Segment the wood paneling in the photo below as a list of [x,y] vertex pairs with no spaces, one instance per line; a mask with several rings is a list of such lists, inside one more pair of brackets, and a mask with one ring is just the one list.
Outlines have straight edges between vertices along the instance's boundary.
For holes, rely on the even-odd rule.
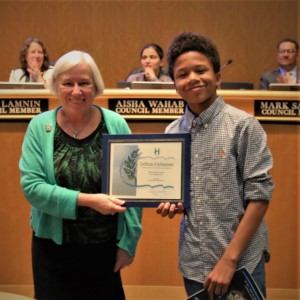
[[[272,174],[276,186],[271,204],[266,217],[270,232],[271,261],[267,266],[267,288],[272,289],[300,289],[299,274],[299,234],[300,230],[299,213],[300,129],[299,124],[279,123],[264,123],[263,126],[267,133],[270,147],[274,157],[274,166]],[[30,245],[31,233],[29,226],[29,205],[22,194],[19,182],[19,174],[18,163],[21,152],[21,145],[27,125],[26,121],[2,121],[0,123],[0,138],[1,142],[0,153],[2,160],[0,166],[0,179],[2,183],[0,191],[0,237],[0,285],[27,285],[32,283]],[[158,216],[153,208],[144,209],[143,222],[144,231],[138,246],[135,262],[122,272],[124,284],[131,286],[145,285],[150,286],[182,286],[182,279],[178,271],[178,237],[180,220],[179,216],[171,220]],[[224,98],[226,102],[253,114],[253,99],[287,99],[299,101],[300,97],[297,92],[237,91],[218,91]],[[174,91],[138,91],[106,90],[103,95],[96,99],[97,104],[108,107],[108,98],[112,97],[140,99],[144,96],[154,98],[178,98]],[[155,120],[150,122],[144,121],[128,120],[129,125],[134,133],[162,133],[169,121]],[[47,91],[39,92],[33,96],[30,91],[24,93],[19,92],[2,92],[1,97],[8,98],[27,97],[50,98],[50,108],[57,106],[59,101],[54,97],[50,97]]]
[[232,58],[234,63],[222,72],[224,81],[246,81],[253,82],[257,88],[260,75],[264,72],[276,67],[275,54],[275,48],[279,39],[288,36],[294,38],[300,37],[297,29],[299,12],[298,4],[299,0],[290,0],[272,1],[268,0],[212,1],[105,1],[44,1],[8,1],[0,1],[0,33],[3,41],[0,48],[1,65],[0,70],[0,80],[8,80],[10,70],[18,66],[19,49],[26,38],[30,36],[40,37],[46,44],[51,60],[55,61],[65,52],[75,49],[87,51],[94,57],[102,72],[107,88],[115,87],[115,83],[125,78],[129,71],[140,64],[139,53],[143,45],[150,42],[156,42],[166,49],[174,35],[182,31],[195,31],[200,32],[212,38],[218,46],[223,63]]
[[[276,67],[275,54],[275,47],[279,39],[286,37],[300,38],[300,0],[234,0],[156,1],[73,0],[39,1],[28,0],[18,1],[0,1],[0,32],[2,39],[0,50],[0,81],[7,81],[11,69],[18,67],[19,50],[26,37],[33,36],[41,38],[46,44],[51,60],[55,61],[65,52],[75,49],[87,51],[94,57],[101,70],[107,87],[114,87],[117,80],[123,80],[131,69],[139,65],[139,53],[142,46],[149,42],[156,42],[166,49],[173,36],[183,30],[200,32],[212,38],[218,46],[223,64],[231,57],[233,63],[222,71],[223,81],[246,81],[253,82],[257,88],[260,74]],[[299,258],[300,240],[299,204],[300,138],[299,125],[291,124],[263,124],[268,134],[275,162],[273,174],[276,187],[273,200],[266,218],[270,228],[270,238],[272,258],[267,267],[268,288],[300,288],[300,262]],[[20,190],[18,165],[23,137],[27,126],[27,122],[0,122],[1,155],[0,178],[2,185],[0,191],[0,285],[24,285],[32,283],[30,250],[29,207]],[[182,281],[177,270],[177,248],[179,217],[173,220],[163,219],[156,215],[153,209],[146,209],[143,218],[144,233],[140,242],[135,263],[123,272],[124,283],[130,285],[167,285],[182,286]],[[129,122],[133,132],[163,132],[166,124],[162,122],[154,122],[150,125],[144,122]],[[251,110],[252,106],[245,100],[243,109]],[[235,96],[234,105],[240,106],[239,96]],[[108,105],[102,99],[100,105]]]

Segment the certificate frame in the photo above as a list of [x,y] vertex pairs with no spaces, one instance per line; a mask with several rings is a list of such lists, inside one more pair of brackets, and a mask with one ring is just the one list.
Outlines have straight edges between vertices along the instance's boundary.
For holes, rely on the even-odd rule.
[[190,207],[190,156],[191,138],[189,133],[173,134],[103,134],[102,179],[102,192],[120,199],[125,200],[125,206],[146,207],[156,207],[162,202],[167,202],[174,203],[183,202],[185,208]]

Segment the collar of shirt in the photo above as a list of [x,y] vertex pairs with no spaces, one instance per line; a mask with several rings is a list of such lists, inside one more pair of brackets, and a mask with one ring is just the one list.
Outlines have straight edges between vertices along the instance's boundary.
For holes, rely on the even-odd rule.
[[204,111],[198,115],[196,115],[192,113],[188,105],[187,105],[185,113],[186,125],[189,130],[193,127],[197,126],[198,125],[208,126],[211,122],[219,113],[224,107],[226,105],[222,97],[218,96],[212,104]]
[[[291,70],[288,72],[292,74],[292,77],[293,75],[296,79],[297,75],[297,66],[296,66]],[[282,68],[280,66],[279,69],[280,74],[285,74],[286,72],[287,71]]]
[[293,68],[290,72],[292,76],[292,77],[296,83],[296,80],[295,80],[297,77],[297,66]]

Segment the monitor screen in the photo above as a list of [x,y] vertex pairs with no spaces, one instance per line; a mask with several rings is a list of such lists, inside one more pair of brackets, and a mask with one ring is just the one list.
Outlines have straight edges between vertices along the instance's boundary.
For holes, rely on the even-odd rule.
[[131,89],[131,82],[124,81],[120,81],[116,83],[117,87],[118,88],[122,88]]
[[300,84],[287,84],[275,83],[271,83],[269,87],[270,90],[277,91],[300,91]]
[[14,90],[19,89],[45,89],[44,85],[43,83],[35,82],[26,82],[22,83],[10,82],[0,82],[0,89],[10,89]]
[[120,82],[117,82],[117,87],[119,88],[138,89],[175,89],[174,83],[172,82],[160,82],[142,81],[137,81],[129,82],[124,81]]
[[224,89],[241,90],[253,90],[254,86],[253,87],[253,83],[249,82],[221,82],[220,87],[220,89]]

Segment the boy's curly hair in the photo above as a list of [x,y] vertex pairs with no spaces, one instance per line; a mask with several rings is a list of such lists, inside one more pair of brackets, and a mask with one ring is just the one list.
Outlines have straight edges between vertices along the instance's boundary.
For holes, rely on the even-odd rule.
[[171,43],[168,49],[167,53],[168,71],[169,75],[174,82],[174,76],[173,72],[175,63],[178,57],[182,54],[191,51],[195,51],[200,53],[206,56],[212,64],[215,73],[218,73],[220,70],[220,59],[218,51],[216,47],[210,39],[202,35],[196,33],[188,32],[183,32],[175,37]]

